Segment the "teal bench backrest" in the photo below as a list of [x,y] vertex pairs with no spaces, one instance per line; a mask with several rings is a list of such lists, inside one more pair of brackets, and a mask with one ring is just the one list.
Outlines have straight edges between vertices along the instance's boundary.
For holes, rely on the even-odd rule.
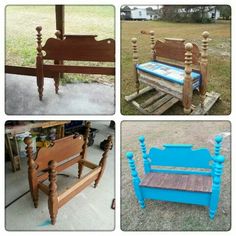
[[211,169],[212,167],[211,168],[212,157],[208,149],[204,148],[194,150],[192,149],[193,145],[189,144],[165,144],[164,146],[163,144],[163,149],[155,148],[156,147],[151,148],[148,157],[151,166],[170,166],[175,167],[196,168],[202,168]]

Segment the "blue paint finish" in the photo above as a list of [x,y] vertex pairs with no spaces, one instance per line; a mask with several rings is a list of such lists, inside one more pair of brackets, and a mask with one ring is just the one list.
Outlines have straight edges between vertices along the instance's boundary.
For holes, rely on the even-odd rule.
[[164,149],[155,148],[151,148],[149,153],[149,157],[151,161],[151,165],[166,166],[184,167],[193,168],[209,168],[210,170],[211,166],[210,167],[209,163],[212,159],[212,157],[208,149],[203,149],[192,150],[192,145],[171,145],[167,144],[169,145],[164,145]]
[[52,220],[48,219],[44,221],[40,224],[37,226],[43,227],[47,227],[45,226],[51,225],[51,221]]
[[[185,74],[184,69],[178,67],[172,66],[162,63],[155,61],[151,61],[143,64],[137,64],[136,67],[137,69],[152,75],[169,81],[172,82],[182,85],[184,84],[184,78]],[[165,70],[175,71],[175,73],[177,73],[183,78],[179,79],[174,77],[169,74],[167,75],[165,75],[157,71],[161,68],[162,68]],[[201,78],[201,74],[196,72],[191,72],[191,78],[194,80],[198,80],[198,82],[195,87],[198,87],[200,83]]]
[[[129,164],[133,180],[134,192],[142,209],[145,207],[144,199],[150,199],[163,201],[167,201],[208,206],[210,219],[214,219],[217,210],[220,197],[221,176],[223,172],[223,167],[224,157],[220,153],[223,139],[222,136],[215,136],[215,147],[214,156],[211,155],[208,149],[204,148],[194,150],[192,149],[193,145],[189,144],[165,144],[163,149],[155,148],[151,148],[148,154],[146,149],[144,136],[140,136],[139,139],[143,160],[145,174],[152,172],[157,172],[179,174],[195,174],[212,176],[212,192],[210,193],[167,189],[155,188],[140,186],[140,182],[133,157],[133,153],[129,152],[126,154]],[[152,165],[175,167],[202,168],[210,169],[210,171],[175,170],[167,169],[153,169]],[[213,165],[208,163],[213,160]]]
[[140,146],[142,154],[143,159],[144,173],[146,174],[150,173],[150,168],[151,168],[149,159],[148,158],[148,154],[146,153],[146,149],[145,140],[144,136],[140,136],[139,138]]
[[172,190],[168,189],[152,188],[146,187],[142,187],[142,193],[144,198],[147,199],[157,200],[164,201],[176,202],[180,203],[193,204],[199,205],[208,206],[210,201],[210,193],[195,192],[185,191]]
[[192,171],[184,170],[178,170],[174,169],[176,170],[170,169],[151,169],[150,172],[166,173],[173,174],[189,174],[196,175],[211,176],[212,174],[212,172],[198,171],[194,171],[190,170]]

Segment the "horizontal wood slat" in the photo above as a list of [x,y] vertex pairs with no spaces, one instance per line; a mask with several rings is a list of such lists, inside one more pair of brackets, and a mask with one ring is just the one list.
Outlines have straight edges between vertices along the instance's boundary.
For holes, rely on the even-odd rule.
[[59,196],[58,197],[59,207],[61,207],[67,202],[80,192],[96,179],[101,170],[101,167],[97,167],[97,168],[93,170],[88,173],[82,178],[73,186],[67,190]]
[[160,188],[167,189],[171,189],[187,191],[200,192],[212,192],[212,177],[210,176],[194,175],[175,174],[155,173],[148,173],[144,178],[140,184],[140,186],[145,187]]
[[48,186],[44,185],[46,184],[40,183],[38,185],[39,189],[43,191],[45,194],[49,195],[49,190]]
[[83,159],[82,158],[79,162],[88,168],[93,169],[94,169],[98,167],[99,166],[95,164],[86,160]]
[[82,66],[78,66],[60,65],[43,65],[43,66],[45,70],[50,72],[51,70],[52,72],[55,71],[61,73],[73,73],[90,74],[94,74],[111,75],[115,75],[115,68],[111,67],[98,67]]
[[[36,68],[28,67],[16,66],[12,66],[6,65],[5,68],[5,73],[12,74],[23,75],[32,76],[36,76]],[[44,72],[44,76],[47,77],[51,78],[55,77],[58,73],[57,72],[49,71],[45,70]]]

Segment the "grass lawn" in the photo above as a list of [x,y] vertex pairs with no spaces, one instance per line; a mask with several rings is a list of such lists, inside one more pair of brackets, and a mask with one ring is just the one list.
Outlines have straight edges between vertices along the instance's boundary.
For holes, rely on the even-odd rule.
[[[150,41],[149,36],[141,35],[140,31],[143,30],[149,31],[154,30],[156,39],[162,39],[170,37],[175,38],[183,38],[187,41],[197,43],[201,48],[201,39],[202,41],[201,33],[206,30],[210,32],[210,37],[212,40],[209,44],[209,77],[208,92],[213,91],[212,90],[221,94],[221,100],[210,110],[209,114],[215,114],[220,115],[225,114],[229,114],[231,110],[231,32],[231,25],[230,21],[221,21],[214,24],[203,24],[181,23],[173,23],[157,21],[121,21],[121,78],[122,82],[121,97],[122,97],[121,104],[121,111],[123,115],[141,114],[133,107],[132,103],[128,103],[124,100],[124,96],[129,95],[135,91],[135,85],[133,75],[131,38],[135,36],[138,40],[139,63],[141,63],[150,60]],[[181,104],[177,104],[164,114],[183,114],[182,108]]]
[[[231,223],[231,153],[230,122],[194,121],[167,122],[163,121],[122,121],[121,135],[122,139],[121,148],[121,229],[125,231],[183,231],[187,230],[192,231],[225,231],[230,229]],[[224,138],[222,146],[222,153],[225,157],[224,169],[222,177],[221,194],[217,213],[214,220],[210,220],[207,207],[188,204],[184,204],[150,200],[145,200],[146,208],[141,209],[136,199],[133,189],[132,180],[128,163],[125,153],[128,151],[133,151],[137,170],[141,179],[143,175],[143,164],[142,157],[139,145],[138,138],[141,134],[145,136],[147,151],[154,146],[161,148],[164,143],[187,143],[194,144],[194,148],[199,148],[203,147],[208,148],[213,155],[214,151],[214,137],[218,134],[222,134]]]
[[[40,24],[43,28],[42,32],[43,36],[43,43],[45,43],[46,39],[50,37],[53,37],[56,29],[55,16],[55,6],[51,5],[45,6],[30,6],[6,6],[6,13],[6,65],[26,66],[35,67],[36,47],[36,32],[35,27]],[[94,34],[98,35],[97,40],[108,38],[115,38],[114,21],[114,14],[115,14],[113,6],[65,6],[65,33],[70,34]],[[80,76],[78,77],[84,81],[88,81],[92,79],[97,80],[97,76]],[[114,82],[114,76],[99,76],[101,80],[107,80],[107,82]],[[70,80],[70,76],[66,75],[69,82]]]

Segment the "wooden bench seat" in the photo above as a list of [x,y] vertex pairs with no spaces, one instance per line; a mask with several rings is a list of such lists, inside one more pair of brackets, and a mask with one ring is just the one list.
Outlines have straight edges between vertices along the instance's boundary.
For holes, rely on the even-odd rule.
[[222,140],[222,136],[215,136],[215,146],[214,155],[211,155],[210,151],[206,148],[193,149],[193,144],[164,144],[162,148],[152,147],[148,151],[145,144],[145,140],[144,136],[140,136],[139,139],[143,159],[144,175],[142,180],[139,178],[132,152],[127,152],[126,156],[128,160],[130,168],[135,195],[141,208],[145,208],[145,200],[148,199],[161,201],[165,201],[206,206],[209,208],[209,215],[210,219],[214,219],[217,210],[220,197],[221,176],[223,171],[224,156],[220,154]]
[[211,193],[212,191],[212,177],[210,176],[195,175],[185,174],[174,174],[156,173],[152,173],[154,172],[147,174],[143,179],[140,184],[141,187],[159,188],[166,189],[170,189],[187,191],[200,192],[207,192]]

